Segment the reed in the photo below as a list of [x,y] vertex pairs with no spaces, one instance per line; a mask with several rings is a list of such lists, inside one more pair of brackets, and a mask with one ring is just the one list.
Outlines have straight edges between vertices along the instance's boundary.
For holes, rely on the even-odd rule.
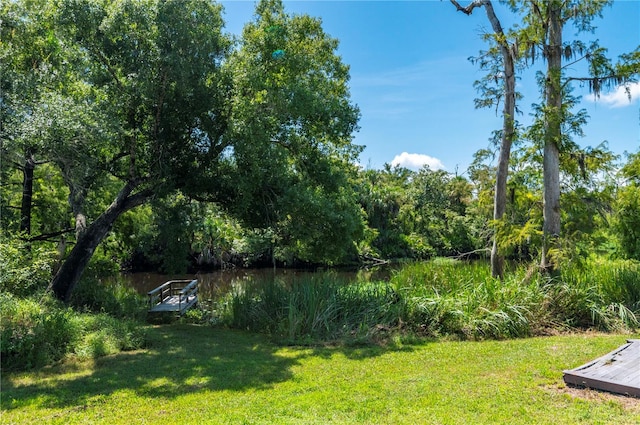
[[501,281],[492,277],[486,264],[451,261],[417,263],[406,267],[392,278],[391,282],[406,301],[408,307],[406,321],[415,331],[429,336],[456,335],[463,338],[481,339],[486,338],[505,338],[529,336],[533,333],[532,326],[536,306],[543,297],[536,282],[526,284],[523,270],[514,271],[506,280]]
[[376,329],[389,328],[397,325],[402,308],[399,304],[399,299],[390,285],[384,282],[365,282],[347,283],[336,278],[335,274],[328,273],[317,276],[309,276],[297,279],[288,284],[278,279],[270,279],[260,282],[251,282],[235,289],[223,302],[222,315],[222,322],[234,327],[261,332],[265,332],[292,343],[307,343],[321,341],[365,339],[372,337]]
[[440,260],[409,264],[394,273],[388,282],[360,280],[352,283],[341,281],[332,273],[306,277],[289,284],[273,279],[266,282],[254,282],[233,292],[225,301],[223,322],[235,327],[267,333],[293,343],[319,342],[339,340],[369,341],[398,332],[430,337],[449,336],[464,339],[499,339],[524,337],[577,329],[621,330],[638,328],[640,315],[640,266],[634,262],[599,262],[595,260],[580,268],[567,266],[559,277],[551,278],[527,269],[526,265],[512,266],[503,280],[492,278],[487,263]]
[[609,330],[620,329],[624,327],[637,328],[639,324],[640,314],[640,263],[631,261],[618,260],[614,261],[604,261],[596,259],[588,262],[585,266],[563,269],[560,284],[549,292],[557,299],[557,311],[566,316],[573,312],[574,320],[579,320],[578,326],[585,326],[589,324],[603,330]]

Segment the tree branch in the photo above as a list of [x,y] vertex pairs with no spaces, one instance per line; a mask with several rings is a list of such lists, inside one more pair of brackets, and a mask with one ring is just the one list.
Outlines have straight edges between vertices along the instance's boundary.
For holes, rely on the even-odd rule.
[[22,238],[19,239],[30,242],[39,241],[45,241],[55,237],[60,236],[64,234],[73,232],[76,230],[73,228],[67,228],[56,232],[48,233],[30,237]]
[[463,7],[455,0],[450,0],[450,1],[456,8],[456,10],[466,14],[467,15],[471,15],[473,11],[476,7],[482,7],[486,2],[486,0],[475,0],[470,3],[467,7]]
[[144,203],[153,196],[154,192],[152,189],[146,189],[142,191],[128,197],[124,201],[123,208],[127,211],[140,205]]
[[461,253],[457,255],[449,257],[447,258],[452,258],[458,260],[463,259],[470,256],[481,253],[491,252],[491,249],[487,248],[480,248],[482,249],[477,249],[469,252]]
[[602,83],[605,82],[605,84],[614,82],[618,84],[624,84],[624,79],[618,75],[614,74],[608,74],[610,75],[599,77],[567,77],[567,78],[562,85],[562,88],[566,87],[569,83],[573,81],[584,82],[590,82],[590,91],[598,96],[600,94]]

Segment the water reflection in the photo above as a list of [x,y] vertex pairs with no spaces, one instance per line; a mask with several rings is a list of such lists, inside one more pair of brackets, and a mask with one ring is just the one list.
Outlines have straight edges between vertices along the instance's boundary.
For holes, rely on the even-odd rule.
[[388,280],[392,272],[392,267],[377,267],[372,269],[343,269],[321,270],[295,269],[275,269],[271,268],[257,269],[244,269],[238,268],[202,273],[183,275],[169,275],[154,273],[134,273],[121,275],[121,279],[127,282],[141,294],[145,295],[150,291],[168,280],[179,279],[197,279],[199,283],[199,292],[201,297],[205,299],[215,299],[221,295],[228,293],[234,285],[240,285],[252,282],[261,282],[266,280],[279,279],[288,284],[293,284],[297,281],[312,277],[319,277],[330,272],[331,278],[347,283],[359,280]]

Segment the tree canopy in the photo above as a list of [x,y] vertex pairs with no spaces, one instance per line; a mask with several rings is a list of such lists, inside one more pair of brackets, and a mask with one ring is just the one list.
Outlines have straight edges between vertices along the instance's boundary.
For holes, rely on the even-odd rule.
[[[66,184],[76,239],[50,286],[59,298],[67,299],[99,243],[109,234],[117,218],[130,209],[177,192],[219,204],[251,225],[269,225],[279,227],[279,237],[296,239],[301,257],[316,258],[321,250],[327,261],[344,255],[363,229],[363,220],[348,184],[351,164],[359,149],[351,144],[351,133],[356,129],[358,110],[349,101],[348,69],[334,52],[338,43],[323,32],[318,20],[306,16],[288,17],[280,1],[263,1],[257,5],[257,21],[248,24],[237,48],[223,30],[220,4],[206,1],[164,1],[41,0],[9,3],[3,6],[3,58],[7,58],[8,72],[3,73],[3,149],[31,158],[37,149],[39,159],[53,165]],[[302,225],[295,219],[301,214],[316,218],[312,225]],[[349,238],[332,237],[330,232],[344,231]],[[336,248],[319,250],[321,242]],[[283,52],[282,58],[272,54],[276,49]]]
[[[613,64],[595,44],[550,42],[551,2],[507,2],[518,16],[527,14],[522,26],[506,29],[494,24],[489,46],[478,62],[490,74],[476,85],[482,96],[478,106],[495,105],[506,98],[502,130],[492,135],[493,145],[503,147],[498,169],[492,165],[492,149],[479,151],[472,166],[463,174],[425,168],[415,171],[387,165],[381,170],[364,169],[356,164],[362,148],[352,142],[361,113],[350,97],[349,68],[338,54],[338,40],[326,33],[319,18],[288,13],[280,0],[261,0],[238,38],[225,33],[221,5],[213,1],[187,0],[19,0],[0,5],[0,90],[0,193],[0,242],[16,255],[11,264],[27,263],[41,270],[46,261],[53,277],[48,284],[59,299],[68,300],[85,269],[149,268],[177,274],[191,267],[220,267],[232,264],[244,265],[349,264],[398,258],[424,259],[436,256],[483,257],[492,244],[497,266],[505,258],[529,261],[548,252],[559,262],[595,253],[637,258],[637,153],[630,155],[624,168],[605,143],[582,149],[572,140],[589,116],[574,109],[577,99],[571,95],[571,81],[589,82],[596,93],[604,85],[630,81],[638,75],[638,54],[632,51]],[[515,119],[515,72],[541,58],[547,60],[561,43],[560,65],[545,69],[540,80],[541,100],[530,128],[521,128]],[[550,148],[557,162],[557,212],[561,230],[546,230],[549,180],[542,167]],[[574,10],[560,9],[560,20],[583,29],[603,8],[576,0]],[[590,66],[589,80],[556,71],[573,54],[581,54]],[[486,5],[490,21],[496,18],[488,1],[470,3],[469,10]],[[556,249],[544,244],[548,235],[558,236]],[[17,293],[34,289],[30,283]],[[494,77],[502,69],[504,80]]]

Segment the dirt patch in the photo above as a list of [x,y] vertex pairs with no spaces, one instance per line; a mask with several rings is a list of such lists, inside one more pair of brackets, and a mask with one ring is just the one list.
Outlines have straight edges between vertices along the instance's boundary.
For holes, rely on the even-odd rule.
[[547,390],[560,394],[564,394],[571,397],[587,401],[598,402],[614,402],[619,404],[626,410],[633,413],[640,413],[640,398],[611,393],[594,389],[563,385],[561,386],[549,386]]

